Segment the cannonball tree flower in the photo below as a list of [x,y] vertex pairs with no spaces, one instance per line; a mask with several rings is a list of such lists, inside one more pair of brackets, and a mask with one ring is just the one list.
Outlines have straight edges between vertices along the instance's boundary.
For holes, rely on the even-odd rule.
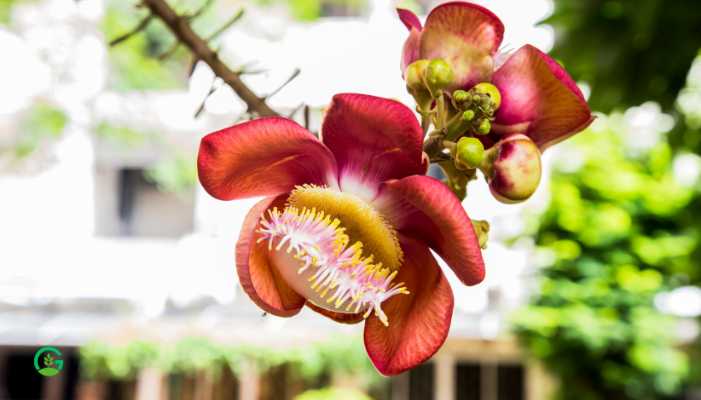
[[[399,17],[410,32],[403,49],[401,65],[408,89],[417,101],[417,111],[436,128],[428,142],[427,151],[432,160],[443,151],[446,142],[454,155],[455,151],[451,144],[465,136],[478,138],[487,147],[517,148],[524,151],[508,152],[515,155],[537,157],[548,147],[586,128],[594,119],[582,93],[563,67],[545,53],[530,45],[525,45],[511,54],[498,53],[503,38],[504,26],[497,16],[485,8],[471,3],[457,1],[443,4],[430,11],[424,25],[412,11],[398,9]],[[499,200],[514,201],[524,200],[523,194],[534,191],[535,187],[526,187],[526,182],[516,182],[522,162],[505,162],[495,168],[491,165],[483,167],[493,193]],[[496,175],[521,186],[517,190],[499,190],[505,185],[492,183]],[[451,68],[450,74],[443,67],[440,75],[427,67],[438,62]],[[504,142],[505,137],[519,133],[527,137],[514,142]],[[441,86],[432,85],[442,77],[452,78]],[[504,160],[505,151],[501,157],[486,157],[487,161]],[[526,140],[532,141],[539,151],[533,152]],[[521,159],[530,165],[540,164],[540,161]],[[537,185],[539,177],[526,180]],[[510,193],[519,193],[515,198],[510,197]],[[530,168],[540,174],[540,168]]]
[[288,317],[296,314],[305,306],[340,323],[364,322],[364,343],[370,359],[382,374],[392,375],[411,368],[431,357],[447,338],[453,309],[453,295],[446,279],[429,249],[436,251],[465,285],[478,284],[484,278],[484,266],[479,243],[471,222],[460,202],[444,184],[425,175],[427,164],[422,152],[423,131],[411,110],[395,101],[360,94],[341,94],[335,96],[322,124],[321,141],[292,120],[276,117],[253,120],[209,134],[202,139],[198,157],[198,173],[201,184],[209,194],[220,200],[231,200],[255,196],[267,196],[250,210],[244,222],[236,248],[236,266],[242,288],[260,308],[274,315]]

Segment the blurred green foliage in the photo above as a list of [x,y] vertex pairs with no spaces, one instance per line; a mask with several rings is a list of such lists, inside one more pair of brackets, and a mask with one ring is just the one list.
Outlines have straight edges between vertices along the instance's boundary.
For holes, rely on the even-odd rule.
[[675,154],[666,140],[644,150],[628,147],[622,136],[622,115],[616,114],[570,141],[565,163],[556,166],[551,183],[552,198],[548,208],[534,225],[534,236],[544,268],[540,272],[539,291],[528,306],[517,312],[514,318],[514,330],[529,354],[543,362],[561,381],[559,398],[579,400],[600,399],[654,399],[671,397],[681,389],[689,370],[687,356],[675,347],[675,320],[656,311],[653,305],[654,296],[661,291],[680,285],[701,281],[701,270],[696,266],[701,244],[696,204],[701,200],[701,184],[680,184],[675,174]]
[[346,388],[335,388],[316,389],[307,391],[295,397],[294,400],[373,400],[367,395],[354,389]]
[[20,126],[21,134],[18,141],[15,145],[14,149],[16,157],[21,159],[30,155],[43,144],[57,139],[61,136],[68,121],[67,115],[60,109],[48,104],[42,103],[36,103],[27,111],[21,121]]
[[[158,56],[167,50],[174,38],[160,22],[151,22],[143,32],[134,35],[110,49],[109,54],[111,72],[110,77],[110,86],[117,90],[123,91],[132,90],[159,90],[176,88],[184,85],[186,81],[186,68],[182,54],[173,55],[169,60],[159,60]],[[103,33],[108,41],[118,37],[132,30],[143,16],[143,12],[139,12],[130,1],[109,0],[107,4],[106,12],[102,25]]]
[[135,130],[127,126],[119,125],[115,125],[102,121],[95,129],[95,133],[97,137],[104,139],[117,146],[128,148],[138,147],[146,143],[152,135]]
[[343,10],[344,14],[359,14],[367,7],[367,0],[276,0],[257,0],[261,5],[270,5],[276,3],[281,3],[286,4],[294,18],[303,21],[312,21],[326,15],[333,14],[332,9]]
[[[176,40],[162,22],[154,19],[140,32],[110,48],[111,87],[119,91],[139,90],[162,90],[184,87],[191,67],[192,58],[183,46],[176,45]],[[169,3],[180,15],[191,16],[198,15],[190,20],[193,29],[203,37],[208,37],[222,27],[231,22],[231,18],[241,13],[241,9],[231,9],[225,4],[207,0],[183,0]],[[136,1],[107,0],[107,10],[101,26],[106,39],[110,41],[132,31],[147,14],[141,9],[136,7]]]
[[16,0],[0,0],[0,23],[4,24],[8,23],[10,19],[11,11],[13,4]]
[[686,85],[681,91],[677,100],[677,109],[679,112],[679,122],[675,131],[671,138],[671,144],[677,148],[690,150],[701,155],[701,52],[693,62],[692,66],[687,75]]
[[651,100],[659,102],[665,110],[670,110],[684,82],[689,67],[701,46],[701,16],[698,0],[677,0],[673,1],[657,0],[554,0],[554,13],[544,21],[556,29],[556,40],[552,55],[565,63],[566,68],[577,81],[585,81],[591,85],[590,105],[596,110],[606,112],[616,109],[620,110]]
[[174,154],[173,156],[157,163],[145,171],[145,175],[147,179],[155,183],[160,191],[174,193],[182,193],[190,189],[194,188],[197,182],[197,171],[196,164],[191,157],[187,157],[182,155]]
[[126,125],[114,124],[104,121],[95,128],[95,133],[97,137],[105,140],[113,145],[126,150],[130,150],[150,143],[161,149],[164,157],[145,170],[145,177],[156,185],[160,191],[178,194],[184,193],[194,188],[197,182],[197,173],[194,155],[184,153],[180,150],[173,148],[158,134],[136,130]]
[[324,341],[294,347],[276,348],[244,344],[228,346],[200,337],[189,337],[170,344],[145,341],[134,341],[124,345],[118,346],[95,342],[83,346],[80,351],[82,373],[90,379],[131,379],[143,368],[154,367],[166,373],[188,373],[206,370],[216,372],[228,367],[235,373],[239,373],[249,363],[254,363],[261,373],[283,365],[288,365],[295,376],[307,382],[313,382],[323,374],[338,374],[359,378],[359,383],[367,387],[380,383],[384,379],[376,371],[365,354],[363,345],[359,340],[343,337],[338,337]]
[[32,1],[30,0],[0,0],[0,24],[9,24],[11,15],[12,8],[15,4],[23,2]]

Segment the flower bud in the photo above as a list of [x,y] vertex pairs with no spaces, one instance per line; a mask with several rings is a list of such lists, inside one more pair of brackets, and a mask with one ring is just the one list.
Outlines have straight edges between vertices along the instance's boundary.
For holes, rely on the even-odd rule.
[[473,120],[475,116],[475,112],[472,110],[467,110],[463,112],[462,116],[462,120],[465,121],[471,121]]
[[462,137],[458,142],[456,146],[455,160],[457,167],[470,168],[476,168],[481,164],[484,158],[484,147],[481,141],[473,137]]
[[426,73],[426,80],[431,90],[436,90],[443,89],[450,85],[453,81],[453,71],[450,65],[444,59],[432,59],[428,65]]
[[485,167],[485,171],[491,192],[497,200],[506,203],[514,203],[528,199],[535,191],[539,183],[541,175],[541,163],[540,152],[536,144],[528,137],[522,134],[517,134],[506,137],[499,142],[490,150],[492,161],[491,165]]
[[488,240],[488,236],[490,228],[489,222],[482,220],[472,220],[473,229],[478,238],[479,245],[481,249],[486,249]]
[[480,121],[476,133],[480,135],[485,135],[489,133],[491,129],[491,124],[489,120],[485,118]]
[[424,89],[424,79],[428,65],[430,60],[422,59],[414,62],[407,67],[405,74],[406,83],[408,88],[416,90]]
[[473,90],[477,93],[484,94],[488,95],[493,105],[495,110],[498,109],[501,103],[501,95],[497,87],[490,83],[486,82],[482,82],[474,86]]
[[453,99],[457,102],[464,102],[469,100],[471,96],[470,95],[467,91],[461,90],[457,90],[453,92]]

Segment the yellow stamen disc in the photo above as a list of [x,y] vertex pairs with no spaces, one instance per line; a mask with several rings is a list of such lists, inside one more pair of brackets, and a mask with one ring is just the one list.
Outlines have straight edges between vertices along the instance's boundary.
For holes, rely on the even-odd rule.
[[331,215],[341,220],[351,243],[357,242],[362,243],[364,254],[370,254],[374,256],[375,262],[393,271],[398,270],[403,260],[403,253],[401,249],[396,231],[377,210],[365,201],[352,194],[313,185],[299,186],[293,190],[288,200],[290,205],[299,208],[324,210],[327,215]]

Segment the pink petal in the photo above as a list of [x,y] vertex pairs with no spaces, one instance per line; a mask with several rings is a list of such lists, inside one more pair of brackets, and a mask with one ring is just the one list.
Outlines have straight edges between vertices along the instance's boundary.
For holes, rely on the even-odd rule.
[[461,2],[449,2],[435,8],[429,15],[421,35],[419,56],[423,59],[443,58],[450,63],[454,70],[457,82],[456,87],[467,88],[475,84],[489,79],[493,66],[493,58],[503,38],[504,26],[497,16],[485,8],[471,3]]
[[441,182],[428,176],[412,176],[401,179],[385,182],[381,188],[381,194],[376,202],[399,232],[425,242],[441,256],[465,285],[473,285],[483,281],[485,272],[481,249],[470,219],[456,196]]
[[365,346],[371,360],[380,373],[387,375],[395,375],[414,367],[430,358],[441,346],[447,337],[451,321],[454,303],[452,291],[446,279],[429,250],[424,244],[406,238],[403,242],[405,261],[395,280],[404,283],[411,293],[407,295],[396,295],[385,302],[382,306],[389,319],[389,326],[385,327],[378,318],[371,316],[366,321],[364,333]]
[[336,172],[335,161],[330,151],[310,133],[295,122],[284,118],[272,117],[259,119],[235,125],[207,135],[201,141],[198,157],[198,173],[201,184],[210,195],[222,200],[226,200],[265,195],[275,195],[288,192],[297,185],[308,183],[325,184],[334,179]]
[[297,314],[304,304],[306,300],[291,289],[282,278],[275,267],[268,260],[268,251],[266,242],[256,243],[259,234],[255,232],[259,225],[260,218],[269,209],[276,207],[284,207],[287,195],[276,197],[269,197],[259,202],[250,210],[245,219],[236,248],[236,266],[241,286],[255,304],[265,311],[277,316],[286,317]]
[[330,311],[323,308],[319,307],[312,303],[308,301],[306,304],[309,308],[318,313],[337,322],[345,324],[356,324],[364,320],[364,313],[342,313]]
[[338,164],[341,185],[343,189],[344,176],[353,175],[356,181],[377,185],[384,180],[422,173],[422,146],[423,132],[413,112],[405,106],[397,101],[362,94],[340,94],[335,96],[322,124],[322,141],[334,154]]
[[508,126],[522,124],[520,130],[528,135],[542,149],[563,140],[587,127],[593,119],[589,108],[579,88],[563,68],[549,56],[532,46],[526,45],[517,51],[494,73],[492,81],[499,88],[502,98],[502,103],[496,115],[496,123],[508,131]]
[[413,28],[410,32],[409,36],[405,42],[403,47],[401,65],[401,69],[403,76],[408,66],[415,61],[419,59],[420,32]]
[[397,12],[400,19],[405,26],[410,32],[413,28],[421,32],[422,25],[418,17],[410,10],[401,8],[397,8]]

